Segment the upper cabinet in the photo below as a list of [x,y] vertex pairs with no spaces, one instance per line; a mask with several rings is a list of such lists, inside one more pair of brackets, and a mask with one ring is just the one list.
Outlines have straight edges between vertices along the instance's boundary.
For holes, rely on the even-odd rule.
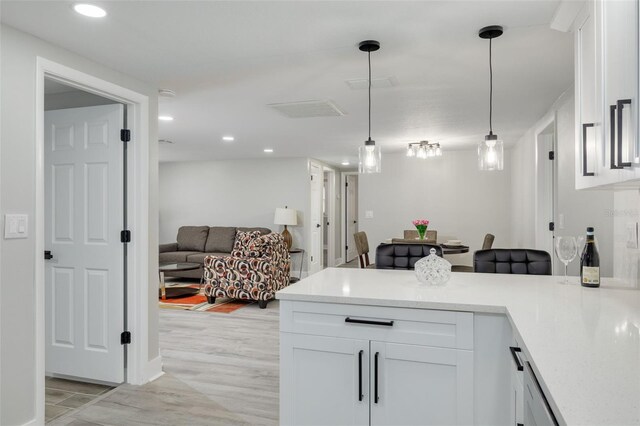
[[576,188],[580,189],[610,186],[640,186],[640,148],[638,142],[638,87],[639,83],[638,66],[639,30],[640,12],[637,0],[595,0],[587,1],[574,23],[575,41],[576,146]]

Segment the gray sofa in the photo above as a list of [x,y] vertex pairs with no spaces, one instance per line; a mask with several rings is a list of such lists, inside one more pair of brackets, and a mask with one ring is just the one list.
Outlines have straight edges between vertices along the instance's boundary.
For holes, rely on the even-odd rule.
[[[267,234],[271,233],[271,229],[256,227],[257,228],[235,227],[184,226],[179,228],[176,240],[176,243],[165,244],[161,244],[159,248],[159,262],[164,263],[187,262],[198,263],[203,265],[205,257],[210,255],[221,256],[228,256],[231,252],[233,248],[237,231],[259,231],[263,234]],[[165,273],[165,276],[185,278],[202,279],[203,273],[203,266],[198,269],[188,271]]]

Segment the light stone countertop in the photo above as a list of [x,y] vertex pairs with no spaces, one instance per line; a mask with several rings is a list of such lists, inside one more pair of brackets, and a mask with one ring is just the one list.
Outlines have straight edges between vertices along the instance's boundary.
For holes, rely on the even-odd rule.
[[420,284],[412,271],[338,268],[328,268],[276,293],[279,300],[289,300],[396,307],[432,309],[506,314],[524,346],[523,350],[532,364],[559,422],[574,425],[605,425],[640,424],[640,291],[616,286],[615,281],[604,279],[601,288],[595,289],[581,287],[574,276],[570,285],[559,284],[563,277],[491,274],[454,273],[445,287],[433,288]]

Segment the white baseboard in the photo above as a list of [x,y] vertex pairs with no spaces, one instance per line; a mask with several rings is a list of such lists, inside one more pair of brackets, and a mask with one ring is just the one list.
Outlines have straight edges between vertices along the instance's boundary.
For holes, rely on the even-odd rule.
[[40,421],[39,423],[37,418],[35,418],[25,423],[21,426],[37,426],[38,424],[42,424]]
[[152,382],[160,377],[165,373],[162,369],[162,359],[160,355],[155,358],[149,361],[146,366],[145,371],[145,376],[146,382]]

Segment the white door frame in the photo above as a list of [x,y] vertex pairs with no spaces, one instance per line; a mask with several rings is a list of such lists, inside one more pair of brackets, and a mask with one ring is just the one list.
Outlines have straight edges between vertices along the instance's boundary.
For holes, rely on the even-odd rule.
[[[546,205],[548,200],[543,200],[540,196],[540,183],[543,166],[537,162],[541,157],[540,147],[541,137],[546,129],[551,125],[553,129],[552,134],[552,150],[557,155],[558,154],[557,145],[557,120],[556,113],[553,113],[544,120],[535,130],[535,192],[535,241],[549,241],[549,231],[548,227],[540,226],[542,213],[540,211],[542,203]],[[551,195],[551,219],[557,226],[556,212],[557,200],[557,156],[552,165],[552,178],[553,191]],[[555,230],[550,240],[550,246],[540,247],[535,247],[549,252],[552,260],[552,270],[556,265],[554,247],[555,241],[553,235],[555,235]],[[551,161],[546,159],[543,161]]]
[[132,137],[129,153],[128,173],[129,177],[128,211],[129,225],[133,238],[128,247],[128,329],[132,334],[132,343],[127,346],[127,384],[142,384],[162,374],[160,357],[152,361],[148,359],[149,272],[148,267],[149,249],[148,245],[149,179],[149,100],[146,96],[38,56],[36,64],[36,100],[35,181],[36,185],[35,214],[35,330],[36,424],[44,424],[45,334],[44,296],[45,292],[44,231],[44,197],[45,193],[44,172],[44,87],[45,77],[119,102],[127,105],[127,118]]
[[356,175],[360,174],[356,171],[352,171],[350,172],[341,172],[341,180],[340,184],[341,190],[341,215],[342,219],[341,236],[341,259],[342,263],[346,263],[347,256],[346,249],[346,240],[348,233],[348,224],[346,220],[346,184],[346,177],[349,175]]
[[327,205],[328,213],[327,239],[325,242],[327,245],[327,267],[332,267],[336,266],[335,239],[335,225],[336,217],[335,213],[336,203],[336,193],[335,189],[336,179],[336,172],[332,167],[323,166],[323,173],[328,173],[329,177],[327,184],[327,190],[325,195],[328,201]]

